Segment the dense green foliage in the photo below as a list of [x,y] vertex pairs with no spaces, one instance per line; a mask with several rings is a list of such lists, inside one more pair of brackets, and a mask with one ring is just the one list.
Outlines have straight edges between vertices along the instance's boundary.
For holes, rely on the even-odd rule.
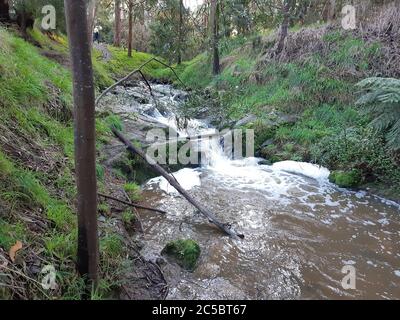
[[400,150],[400,80],[389,78],[369,78],[360,82],[358,85],[366,94],[358,100],[358,104],[368,106],[367,110],[374,118],[371,125],[379,131],[385,133],[389,146],[395,150]]
[[[397,80],[366,80],[359,85],[369,92],[359,103],[375,103],[371,110],[379,113],[371,114],[378,118],[373,122],[376,128],[377,120],[388,121],[381,124],[381,131],[377,132],[369,128],[371,112],[365,112],[356,105],[360,95],[355,87],[360,78],[351,70],[360,70],[359,74],[370,73],[371,62],[380,58],[380,43],[365,41],[348,33],[334,29],[323,36],[322,43],[331,48],[310,53],[311,58],[304,61],[296,58],[288,62],[269,61],[265,63],[260,59],[259,52],[271,46],[269,38],[264,37],[260,44],[255,37],[238,37],[232,39],[223,54],[221,63],[224,67],[221,75],[212,78],[209,55],[203,54],[184,64],[185,68],[180,75],[187,85],[200,91],[207,87],[208,95],[201,94],[189,101],[187,107],[192,114],[204,105],[204,97],[208,97],[208,105],[218,104],[223,123],[230,123],[253,113],[258,119],[251,127],[256,131],[256,148],[258,153],[272,162],[284,160],[311,161],[328,167],[333,170],[359,171],[361,175],[359,183],[377,182],[386,184],[395,190],[400,187],[400,172],[397,157],[391,150],[398,125]],[[280,113],[294,116],[298,119],[293,123],[273,124]],[[264,141],[273,139],[266,147],[260,148]],[[386,143],[383,135],[386,131],[389,144]]]

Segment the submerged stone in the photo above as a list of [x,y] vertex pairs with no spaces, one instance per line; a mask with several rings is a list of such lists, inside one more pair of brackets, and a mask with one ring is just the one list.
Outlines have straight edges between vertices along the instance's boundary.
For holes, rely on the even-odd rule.
[[194,240],[188,239],[185,240],[183,239],[173,241],[169,242],[164,248],[160,254],[165,255],[174,261],[180,266],[185,269],[192,272],[195,268],[201,252],[200,246]]

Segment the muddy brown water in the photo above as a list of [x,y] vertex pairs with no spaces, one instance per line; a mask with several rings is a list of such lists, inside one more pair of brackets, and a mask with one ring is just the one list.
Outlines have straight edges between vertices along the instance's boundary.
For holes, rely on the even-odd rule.
[[[220,152],[218,142],[212,141],[203,146],[209,157],[200,169],[182,169],[174,175],[190,193],[215,213],[221,221],[230,223],[245,235],[245,240],[234,240],[224,235],[203,217],[163,179],[153,179],[144,185],[143,204],[167,210],[166,215],[144,212],[140,214],[144,229],[144,255],[150,258],[158,257],[162,249],[168,241],[180,238],[190,238],[198,241],[202,249],[201,258],[195,271],[191,273],[169,264],[164,269],[171,288],[167,299],[400,299],[400,205],[373,195],[365,191],[352,191],[338,188],[328,182],[329,170],[305,163],[285,162],[271,166],[259,165],[257,159],[252,158],[233,161]],[[169,86],[155,85],[153,91],[163,108],[162,113],[151,104],[151,98],[143,86],[129,88],[123,104],[115,104],[119,113],[142,113],[152,117],[161,123],[174,127],[174,112],[168,109],[171,105],[179,108],[179,97],[184,94]],[[347,275],[341,272],[344,266],[355,267],[355,289],[347,289],[342,286],[342,279]],[[201,121],[194,121],[196,134],[209,129],[202,126]],[[147,96],[148,103],[144,104],[137,96]],[[120,88],[115,97],[125,92]]]
[[[233,240],[223,235],[202,217],[197,215],[187,202],[177,194],[170,194],[158,188],[157,183],[148,186],[151,190],[145,191],[146,204],[162,208],[169,212],[166,216],[147,214],[145,218],[145,238],[148,244],[148,255],[159,253],[167,241],[179,238],[192,238],[199,242],[202,253],[198,268],[192,273],[182,273],[169,294],[169,299],[344,299],[348,298],[369,299],[400,299],[400,224],[399,207],[395,204],[364,192],[353,192],[337,188],[325,180],[321,181],[296,174],[289,173],[266,166],[254,166],[250,169],[258,173],[252,178],[228,175],[211,169],[199,170],[201,185],[192,188],[191,193],[215,212],[224,221],[231,223],[246,235],[244,240]],[[356,289],[345,290],[341,283],[344,275],[341,271],[345,265],[354,266],[356,273]]]

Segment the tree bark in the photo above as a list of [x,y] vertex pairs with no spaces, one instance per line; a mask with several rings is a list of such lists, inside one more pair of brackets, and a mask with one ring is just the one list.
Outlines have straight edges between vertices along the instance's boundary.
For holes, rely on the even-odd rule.
[[121,46],[121,0],[116,0],[115,3],[115,21],[114,40],[114,46],[119,47]]
[[97,13],[97,0],[89,0],[87,9],[88,21],[88,29],[89,43],[92,43],[93,41],[93,33],[96,15]]
[[78,233],[78,256],[77,267],[80,274],[87,276],[92,285],[96,286],[98,279],[98,264],[99,260],[97,214],[97,192],[96,169],[95,130],[95,93],[93,81],[93,73],[91,55],[91,45],[87,34],[88,26],[86,0],[64,0],[73,76],[74,116],[75,151],[75,170],[77,189]]
[[128,6],[129,14],[128,33],[128,57],[132,57],[132,51],[133,33],[133,0],[129,0]]
[[336,4],[336,0],[329,0],[329,4],[328,17],[328,22],[332,22],[335,18]]
[[283,9],[283,22],[282,22],[280,34],[277,47],[275,54],[278,56],[281,54],[284,48],[285,41],[287,37],[289,28],[290,20],[290,16],[291,0],[286,0]]
[[212,41],[213,63],[213,74],[217,76],[220,72],[219,50],[218,31],[218,0],[211,0],[211,6],[210,15],[211,25]]
[[29,28],[33,28],[34,24],[34,20],[32,12],[28,11],[27,11],[25,6],[23,6],[16,12],[17,18],[17,23],[21,31],[24,38],[28,39],[27,29]]
[[182,45],[183,39],[183,11],[184,9],[183,0],[180,0],[179,15],[179,28],[178,43],[179,41],[178,48],[178,55],[177,62],[179,66],[182,62],[182,51],[183,43]]
[[9,11],[9,5],[8,0],[0,0],[0,21],[8,21],[10,20]]

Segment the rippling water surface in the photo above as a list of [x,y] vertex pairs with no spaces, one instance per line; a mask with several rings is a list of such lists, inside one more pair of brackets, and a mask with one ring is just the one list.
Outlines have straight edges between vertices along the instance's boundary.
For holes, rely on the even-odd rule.
[[[316,299],[323,298],[400,299],[400,207],[396,204],[363,191],[355,192],[338,188],[328,182],[329,170],[305,163],[283,162],[268,166],[258,164],[258,159],[251,158],[233,161],[224,156],[216,140],[205,142],[202,148],[206,151],[207,160],[199,169],[183,169],[174,175],[191,194],[216,213],[219,219],[232,224],[245,235],[245,240],[233,240],[225,236],[205,219],[162,178],[153,179],[145,185],[144,198],[146,204],[164,209],[169,213],[165,216],[152,213],[142,214],[145,232],[146,256],[157,255],[168,241],[180,238],[193,238],[201,245],[202,253],[198,268],[192,273],[177,271],[168,275],[171,285],[169,299]],[[344,290],[340,282],[345,275],[341,271],[345,265],[353,265],[356,271],[356,290]],[[173,117],[156,111],[152,115],[161,122],[174,126]],[[201,121],[194,121],[196,133],[211,129],[201,129]]]

